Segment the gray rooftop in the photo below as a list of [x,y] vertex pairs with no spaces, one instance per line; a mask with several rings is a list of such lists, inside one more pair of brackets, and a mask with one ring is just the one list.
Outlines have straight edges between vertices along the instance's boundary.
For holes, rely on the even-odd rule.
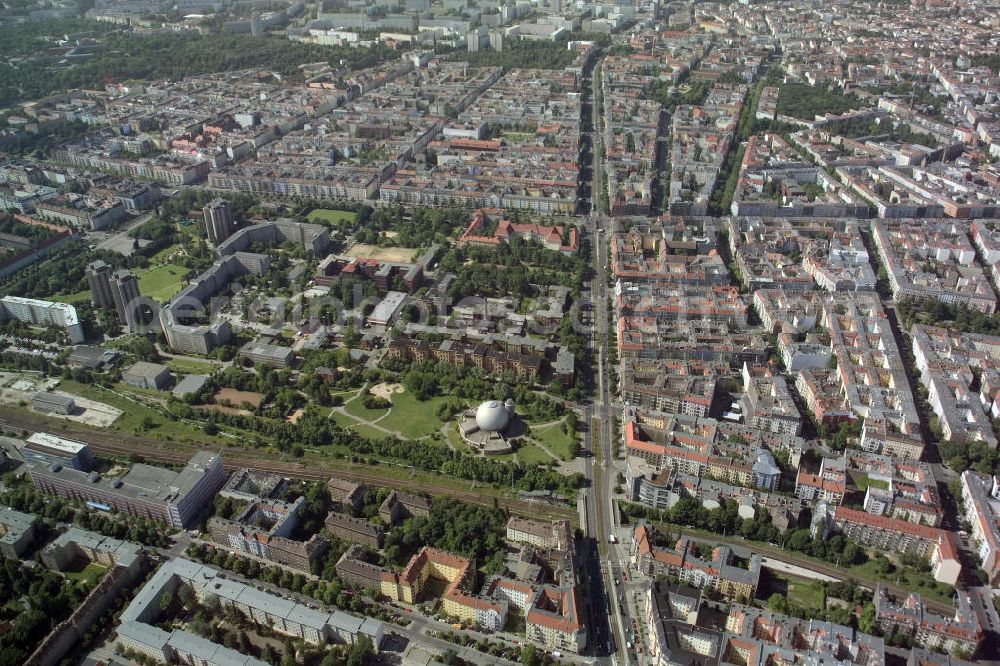
[[208,379],[208,375],[197,374],[185,375],[172,389],[172,394],[176,397],[180,398],[187,394],[197,392],[205,383]]
[[218,455],[204,450],[194,454],[184,469],[179,472],[142,463],[135,463],[123,477],[107,479],[96,473],[81,472],[58,464],[49,465],[39,464],[34,467],[32,474],[59,477],[78,484],[93,484],[105,491],[136,499],[150,500],[175,501],[187,494],[201,479],[208,466]]
[[[174,577],[180,578],[194,587],[199,594],[215,594],[220,600],[234,602],[313,629],[323,635],[328,627],[340,633],[356,634],[360,633],[377,638],[381,632],[382,625],[378,620],[358,617],[336,610],[331,613],[315,610],[304,605],[232,579],[215,569],[180,557],[166,562],[136,595],[133,600],[121,615],[121,626],[149,621],[158,613],[158,601],[162,591]],[[203,644],[197,644],[197,650],[209,649]]]
[[5,530],[4,534],[0,537],[0,543],[14,544],[19,541],[24,533],[32,528],[38,519],[34,514],[20,512],[8,507],[4,506],[0,508],[0,525],[4,526]]
[[165,371],[169,371],[168,367],[164,365],[143,361],[139,361],[123,371],[123,376],[141,377],[148,379],[153,379],[157,377]]
[[47,546],[45,550],[69,547],[76,545],[89,550],[111,554],[118,565],[126,567],[130,567],[142,554],[142,547],[138,544],[109,537],[75,527],[71,527]]

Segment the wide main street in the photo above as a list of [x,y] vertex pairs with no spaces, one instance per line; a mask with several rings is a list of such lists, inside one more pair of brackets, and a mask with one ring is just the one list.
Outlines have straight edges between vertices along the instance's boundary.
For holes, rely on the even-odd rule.
[[593,235],[593,277],[590,287],[593,310],[592,346],[595,371],[594,383],[596,393],[594,402],[584,407],[584,473],[588,483],[584,491],[582,527],[587,538],[582,555],[585,570],[587,613],[590,620],[590,652],[599,656],[598,663],[634,663],[635,657],[628,634],[629,624],[625,608],[623,591],[618,585],[623,567],[618,546],[610,541],[618,526],[612,497],[616,474],[614,466],[615,448],[613,444],[614,431],[613,393],[609,371],[609,322],[612,306],[606,277],[609,261],[607,240],[612,228],[610,219],[601,208],[603,186],[603,140],[600,129],[601,101],[599,86],[602,59],[598,59],[589,78],[583,82],[590,92],[590,124],[584,130],[585,137],[590,137],[591,157],[590,208],[586,228]]

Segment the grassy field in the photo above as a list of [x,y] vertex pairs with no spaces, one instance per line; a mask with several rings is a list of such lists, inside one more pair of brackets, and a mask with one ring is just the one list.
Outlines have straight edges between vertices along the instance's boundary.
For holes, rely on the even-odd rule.
[[370,409],[364,406],[362,396],[344,405],[346,411],[352,416],[364,421],[374,421],[382,417],[388,412],[388,408],[384,409]]
[[532,465],[552,462],[553,458],[540,447],[533,444],[525,444],[516,450],[517,457],[522,463]]
[[873,578],[880,578],[887,581],[892,582],[918,593],[927,598],[949,604],[953,602],[954,589],[947,585],[935,581],[930,573],[924,573],[909,568],[897,567],[893,573],[884,575],[877,572],[875,560],[870,560],[863,565],[851,567],[849,571],[856,574]]
[[[173,264],[160,264],[147,269],[134,271],[139,281],[141,295],[163,302],[167,301],[177,293],[183,285],[183,276],[187,273],[188,269],[182,266]],[[72,304],[80,303],[90,300],[92,293],[88,290],[68,294],[48,296],[49,300]]]
[[392,395],[393,406],[389,415],[379,421],[379,425],[387,429],[401,432],[405,437],[412,438],[424,437],[438,430],[443,423],[436,415],[436,411],[439,405],[447,401],[447,398],[437,397],[423,402],[418,401],[409,391]]
[[818,581],[809,581],[789,580],[787,587],[787,595],[788,599],[805,609],[814,609],[819,613],[825,610],[825,593],[821,585]]
[[70,294],[60,295],[53,295],[46,298],[53,301],[70,304],[76,304],[88,301],[91,299],[91,292],[88,290]]
[[[69,580],[74,581],[82,581],[86,582],[91,586],[96,585],[103,577],[107,571],[107,567],[91,562],[87,562],[81,568],[75,565],[71,565],[71,567],[62,571],[63,575]],[[84,560],[79,563],[84,564]]]
[[195,359],[179,358],[168,358],[164,362],[172,371],[187,374],[210,374],[220,367],[220,363]]
[[151,425],[147,432],[148,436],[161,439],[203,443],[232,443],[228,439],[206,435],[200,427],[178,420],[169,420],[154,409],[120,396],[106,389],[69,380],[62,380],[58,388],[72,394],[107,404],[122,410],[122,414],[108,430],[129,434],[134,434],[140,427],[144,419],[148,418]]
[[446,440],[456,449],[461,451],[463,448],[467,449],[469,448],[462,438],[459,432],[457,423],[451,425],[445,430]]
[[570,449],[574,439],[567,435],[562,429],[561,424],[556,424],[543,428],[532,428],[531,436],[539,441],[553,453],[557,455],[564,460],[571,460]]
[[189,271],[185,267],[172,264],[163,264],[137,273],[141,293],[145,296],[163,302],[167,301],[181,289],[183,282],[183,276]]
[[889,486],[888,482],[880,479],[872,479],[866,474],[859,472],[852,473],[853,479],[859,490],[866,491],[869,486],[885,490],[887,490]]
[[353,212],[329,209],[315,209],[307,215],[308,222],[314,223],[339,225],[345,222],[353,224],[357,218],[357,214]]
[[376,439],[380,439],[388,436],[387,433],[358,420],[351,416],[337,412],[332,412],[332,419],[340,426],[346,429],[350,429],[365,437]]
[[182,250],[182,244],[176,243],[162,249],[150,257],[150,264],[155,265],[168,263],[172,260],[172,255]]

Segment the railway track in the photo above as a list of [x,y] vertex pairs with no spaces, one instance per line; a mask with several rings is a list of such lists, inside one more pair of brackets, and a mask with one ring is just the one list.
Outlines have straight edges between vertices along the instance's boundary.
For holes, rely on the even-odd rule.
[[[446,481],[440,484],[414,479],[401,480],[395,476],[379,472],[371,467],[352,466],[348,468],[308,466],[302,463],[278,460],[267,457],[274,454],[262,451],[250,453],[244,448],[223,446],[216,449],[222,454],[225,467],[229,470],[240,467],[249,467],[304,480],[326,480],[333,474],[339,474],[354,480],[387,487],[405,486],[407,490],[424,492],[432,496],[446,495],[457,499],[486,506],[498,505],[516,514],[541,519],[568,519],[575,522],[578,513],[571,508],[507,497],[494,497],[455,487],[457,480],[449,485]],[[42,431],[87,442],[96,453],[114,457],[138,456],[147,460],[171,464],[184,464],[198,447],[174,442],[166,443],[135,435],[121,435],[90,428],[73,422],[22,414],[0,406],[0,425],[9,430],[35,432]]]

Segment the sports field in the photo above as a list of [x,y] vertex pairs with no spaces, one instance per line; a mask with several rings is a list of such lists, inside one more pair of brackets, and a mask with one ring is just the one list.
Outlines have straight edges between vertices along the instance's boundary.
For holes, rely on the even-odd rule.
[[339,225],[345,223],[354,223],[357,218],[356,213],[349,211],[345,211],[329,209],[315,209],[307,215],[308,222],[313,223]]

